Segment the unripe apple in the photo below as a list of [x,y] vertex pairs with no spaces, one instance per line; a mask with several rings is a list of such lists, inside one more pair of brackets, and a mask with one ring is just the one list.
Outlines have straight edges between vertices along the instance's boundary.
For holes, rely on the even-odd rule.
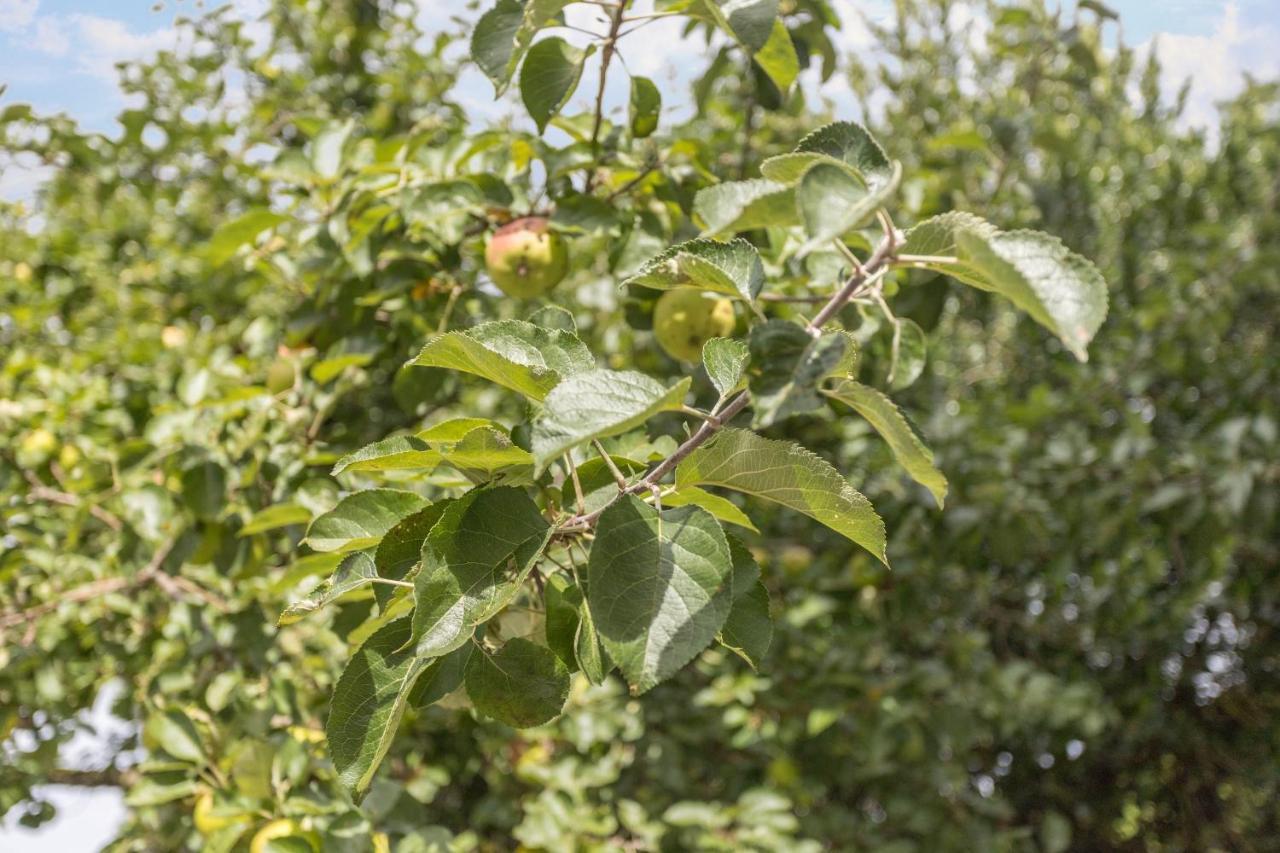
[[507,295],[518,298],[531,298],[543,294],[562,280],[568,271],[568,251],[563,236],[550,229],[547,219],[540,217],[525,217],[511,222],[498,229],[489,240],[485,252],[486,269],[491,279]]
[[735,325],[735,316],[732,303],[728,298],[714,297],[693,289],[676,289],[665,292],[658,300],[654,309],[653,328],[656,340],[663,350],[674,358],[690,362],[700,362],[703,345],[712,338],[731,336]]

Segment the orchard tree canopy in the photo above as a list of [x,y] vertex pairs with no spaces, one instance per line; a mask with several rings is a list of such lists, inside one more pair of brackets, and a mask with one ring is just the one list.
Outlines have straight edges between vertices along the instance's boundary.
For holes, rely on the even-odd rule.
[[[842,17],[828,0],[484,1],[434,36],[409,2],[274,0],[252,28],[225,9],[182,23],[184,49],[120,68],[130,105],[108,136],[0,99],[0,165],[34,155],[50,172],[33,205],[0,202],[0,811],[35,827],[55,816],[46,784],[121,787],[130,814],[111,850],[313,851],[540,850],[1263,850],[1280,836],[1280,375],[1274,341],[1280,282],[1280,85],[1250,80],[1211,134],[1186,129],[1152,58],[1139,59],[1100,2],[1063,15],[1039,3],[901,1],[866,55],[842,51]],[[109,685],[126,728],[99,766],[77,766],[64,748]],[[689,91],[638,71],[671,18],[692,50],[671,52]],[[475,69],[505,117],[485,120],[460,106]],[[852,91],[858,114],[836,114],[817,84]]]

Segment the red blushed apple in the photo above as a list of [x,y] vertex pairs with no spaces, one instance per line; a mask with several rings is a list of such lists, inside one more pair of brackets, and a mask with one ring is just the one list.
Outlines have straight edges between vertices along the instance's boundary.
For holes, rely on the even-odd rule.
[[491,279],[507,295],[523,299],[539,296],[553,287],[564,278],[568,270],[568,250],[564,238],[558,233],[550,229],[547,219],[540,217],[525,217],[511,222],[498,229],[489,240],[485,252],[486,269]]

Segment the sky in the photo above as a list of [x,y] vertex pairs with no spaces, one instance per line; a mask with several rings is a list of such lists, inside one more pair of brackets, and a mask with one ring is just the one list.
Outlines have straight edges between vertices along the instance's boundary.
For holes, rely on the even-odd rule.
[[[116,84],[115,62],[143,58],[176,44],[175,18],[200,14],[207,7],[194,0],[35,0],[0,0],[0,85],[7,85],[0,107],[17,102],[31,103],[40,113],[66,113],[91,130],[115,134],[114,117],[127,102]],[[1163,87],[1171,94],[1189,77],[1194,79],[1185,120],[1190,126],[1211,127],[1215,114],[1214,104],[1238,92],[1246,72],[1258,77],[1280,77],[1280,0],[1107,0],[1121,15],[1124,41],[1142,51],[1157,50],[1163,63]],[[61,817],[37,831],[22,830],[11,819],[0,823],[0,848],[9,853],[56,850],[68,853],[98,850],[125,817],[120,791],[59,789],[48,792],[61,807]],[[656,78],[673,110],[688,109],[688,100],[675,95],[702,64],[705,48],[680,39],[674,22],[658,22],[646,28],[641,45],[662,45],[662,50],[623,50],[631,71]],[[521,114],[512,95],[495,102],[490,84],[474,69],[463,74],[457,96],[477,121]],[[892,0],[832,0],[847,24],[840,36],[847,50],[867,49],[872,44],[866,28],[858,24],[859,13],[878,20],[890,15]],[[31,200],[42,176],[38,169],[0,165],[0,198]],[[447,19],[463,5],[457,0],[418,0],[424,25],[452,28]],[[206,5],[231,5],[233,13],[252,21],[267,0],[205,0]],[[853,104],[838,78],[818,89],[816,81],[805,81],[841,108]],[[626,82],[622,75],[612,75],[606,103],[619,110],[626,101]],[[584,75],[574,102],[584,102],[596,86],[590,69]],[[570,22],[593,29],[598,10],[575,14]],[[107,724],[104,701],[90,720]],[[636,9],[645,12],[653,0],[637,0]]]

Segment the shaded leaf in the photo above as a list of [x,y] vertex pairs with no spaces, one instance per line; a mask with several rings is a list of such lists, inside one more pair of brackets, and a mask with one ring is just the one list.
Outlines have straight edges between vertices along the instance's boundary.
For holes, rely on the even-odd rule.
[[368,789],[378,766],[385,755],[396,732],[415,681],[430,662],[403,650],[410,636],[409,619],[399,619],[382,627],[354,653],[334,687],[326,728],[330,754],[342,785],[358,801]]
[[516,637],[510,640],[493,656],[479,649],[473,653],[466,667],[465,682],[469,697],[478,711],[498,721],[517,728],[527,728],[548,722],[560,714],[568,697],[570,679],[568,670],[550,649]]
[[849,345],[847,337],[840,332],[831,332],[815,338],[799,325],[788,320],[774,319],[753,327],[749,339],[751,366],[749,384],[752,394],[755,426],[768,426],[787,418],[821,409],[825,405],[818,391],[818,384],[841,365]]
[[551,118],[567,103],[579,81],[586,58],[594,52],[594,45],[582,50],[557,37],[540,40],[528,50],[520,73],[520,89],[524,104],[537,125],[539,133],[543,132]]
[[661,95],[657,86],[647,77],[633,75],[631,81],[629,107],[630,111],[629,122],[632,136],[636,138],[646,138],[656,130],[661,110]]
[[630,494],[613,503],[600,517],[588,564],[587,599],[602,643],[636,693],[643,693],[675,673],[713,641],[729,612],[732,591],[729,582],[732,566],[728,543],[720,525],[709,512],[694,506],[657,510]]
[[496,614],[512,600],[546,543],[552,529],[523,490],[509,487],[475,490],[449,504],[426,538],[422,550],[422,566],[414,580],[413,640],[420,655],[441,655],[455,648],[471,636],[475,626]]

